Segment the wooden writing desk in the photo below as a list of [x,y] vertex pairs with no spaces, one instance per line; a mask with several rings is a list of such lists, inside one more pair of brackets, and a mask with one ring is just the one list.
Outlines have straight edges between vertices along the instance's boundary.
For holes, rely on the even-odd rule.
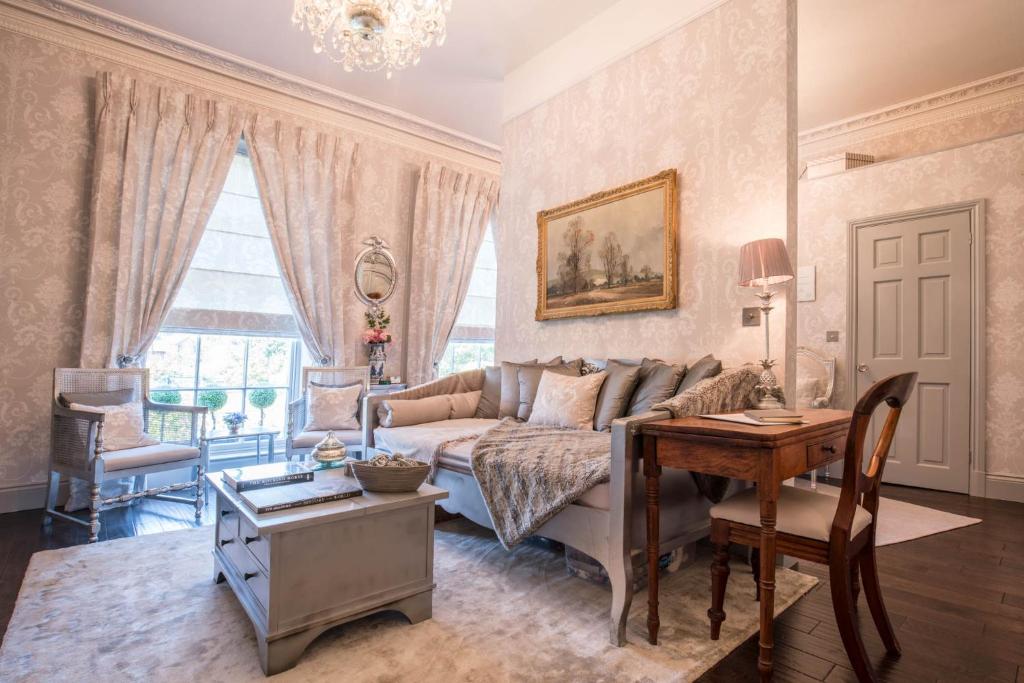
[[776,551],[776,510],[780,484],[785,480],[843,458],[846,436],[852,416],[849,411],[829,410],[809,410],[804,412],[806,424],[762,427],[697,417],[691,417],[650,422],[643,425],[643,464],[646,481],[647,518],[648,594],[649,605],[648,630],[650,643],[656,644],[659,625],[658,604],[659,477],[663,466],[757,482],[761,523],[760,548],[760,630],[758,667],[763,679],[770,677],[772,668],[773,628]]

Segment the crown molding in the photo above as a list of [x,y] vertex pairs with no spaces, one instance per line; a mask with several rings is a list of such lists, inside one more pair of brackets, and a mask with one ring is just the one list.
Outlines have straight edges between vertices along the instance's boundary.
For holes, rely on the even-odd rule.
[[938,123],[964,118],[1015,104],[1024,103],[1024,68],[1019,68],[904,102],[801,132],[798,138],[801,156],[806,158],[831,151],[838,147],[851,147],[861,142],[917,129]]
[[133,68],[141,68],[175,80],[259,105],[341,126],[401,145],[495,173],[500,170],[500,147],[402,111],[300,78],[210,47],[75,0],[0,0],[0,28],[85,52]]

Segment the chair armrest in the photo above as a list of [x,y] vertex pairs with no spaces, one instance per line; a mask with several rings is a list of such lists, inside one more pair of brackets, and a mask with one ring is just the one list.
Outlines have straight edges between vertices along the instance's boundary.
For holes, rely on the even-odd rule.
[[287,430],[286,434],[287,438],[293,438],[301,432],[305,424],[305,414],[306,398],[304,395],[299,398],[289,403],[287,407]]
[[374,430],[379,424],[377,409],[382,402],[389,399],[394,399],[395,395],[403,392],[395,392],[394,394],[374,395],[367,395],[363,398],[363,402],[360,422],[362,431],[363,443],[364,449],[371,448],[375,446],[374,435]]
[[65,407],[56,403],[53,407],[53,415],[67,418],[84,420],[90,422],[103,422],[104,418],[104,414],[99,412],[76,410]]
[[84,476],[91,471],[93,462],[100,449],[97,444],[101,437],[104,415],[96,412],[75,410],[56,404],[52,408],[51,429],[51,464],[79,470]]
[[205,414],[209,412],[209,408],[202,406],[197,406],[174,404],[158,403],[147,399],[144,406],[148,409],[157,410],[165,412],[175,412],[195,414]]

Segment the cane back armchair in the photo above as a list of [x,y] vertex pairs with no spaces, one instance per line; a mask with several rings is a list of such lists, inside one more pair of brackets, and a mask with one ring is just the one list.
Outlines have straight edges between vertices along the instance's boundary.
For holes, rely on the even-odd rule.
[[[203,474],[207,467],[203,454],[207,407],[159,404],[149,399],[148,369],[85,369],[59,368],[54,371],[50,462],[47,492],[45,523],[56,517],[89,527],[89,542],[97,542],[100,525],[99,514],[103,506],[127,502],[147,496],[194,506],[196,519],[201,517],[203,502]],[[104,415],[97,412],[74,410],[61,403],[61,395],[115,391],[131,389],[131,401],[142,401],[145,432],[160,442],[156,445],[105,451],[103,444]],[[90,487],[89,519],[85,520],[56,510],[58,491],[62,475],[86,480]],[[142,483],[145,475],[187,468],[191,470],[191,480],[148,489]],[[132,492],[110,498],[101,498],[101,486],[104,480],[136,477],[137,484]],[[194,488],[196,496],[188,497],[168,494]]]
[[[304,458],[326,435],[327,431],[304,431],[307,421],[307,390],[311,383],[323,386],[348,386],[362,382],[364,397],[368,391],[370,377],[369,366],[334,367],[308,366],[302,368],[300,397],[289,404],[287,432],[285,447],[287,461],[291,461],[293,457]],[[361,430],[335,430],[335,435],[346,447],[349,452],[361,453],[363,449]]]

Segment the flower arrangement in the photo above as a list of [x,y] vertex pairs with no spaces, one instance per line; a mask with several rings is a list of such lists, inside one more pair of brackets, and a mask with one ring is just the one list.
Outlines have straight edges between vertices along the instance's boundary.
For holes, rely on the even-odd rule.
[[383,344],[391,343],[393,336],[386,330],[390,324],[390,317],[382,307],[377,308],[366,311],[365,316],[367,327],[362,336],[364,343],[368,344],[385,343]]
[[231,433],[237,432],[247,419],[247,417],[244,413],[238,412],[228,412],[221,418]]

